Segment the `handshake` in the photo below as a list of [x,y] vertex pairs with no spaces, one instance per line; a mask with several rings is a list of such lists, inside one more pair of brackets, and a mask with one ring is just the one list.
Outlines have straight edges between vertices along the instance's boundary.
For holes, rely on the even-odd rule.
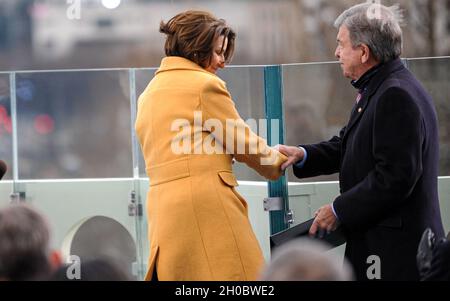
[[284,171],[291,166],[297,163],[302,161],[304,159],[305,155],[304,149],[297,147],[281,145],[278,145],[274,147],[274,149],[286,156],[289,159],[281,165],[282,172],[283,171]]
[[[332,232],[336,231],[340,224],[334,211],[332,203],[322,207],[317,210],[314,215],[315,218],[309,231],[310,236],[315,237],[323,238],[326,232],[328,235]],[[305,150],[301,147],[297,147],[281,145],[278,145],[273,148],[278,151],[287,157],[287,161],[283,163],[281,167],[282,171],[284,171],[291,166],[298,163],[303,161],[307,155]]]

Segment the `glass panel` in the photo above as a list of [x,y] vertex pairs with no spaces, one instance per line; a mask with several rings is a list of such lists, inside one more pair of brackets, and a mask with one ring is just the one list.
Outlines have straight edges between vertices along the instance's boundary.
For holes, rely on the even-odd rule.
[[[335,63],[322,63],[320,64],[311,64],[287,65],[283,66],[283,84],[286,137],[286,144],[291,145],[317,143],[331,139],[333,136],[338,135],[341,129],[347,124],[355,99],[356,93],[351,85],[349,80],[343,77],[339,64]],[[336,175],[300,180],[295,177],[290,169],[288,176],[289,181],[294,182],[302,182],[335,181],[339,179]]]
[[1,141],[0,148],[0,160],[3,160],[7,166],[7,170],[0,182],[0,208],[8,204],[10,195],[13,190],[13,155],[12,136],[13,130],[12,126],[11,111],[10,86],[10,76],[8,73],[0,74],[0,137]]
[[[139,97],[143,92],[153,78],[155,73],[157,69],[155,68],[146,68],[144,69],[139,69],[135,71],[135,83],[136,97],[136,101],[138,101]],[[137,143],[139,151],[138,157],[139,177],[147,177],[145,163],[139,143]],[[134,119],[137,116],[133,116]],[[137,110],[137,105],[136,108]],[[134,121],[133,124],[134,126]]]
[[408,68],[409,68],[432,96],[437,110],[439,120],[440,140],[440,176],[450,176],[450,83],[450,57],[445,58],[417,59],[407,61]]
[[3,177],[3,180],[11,180],[12,178],[13,163],[12,148],[12,127],[11,110],[10,87],[10,75],[5,73],[6,74],[0,74],[0,137],[1,141],[0,152],[0,160],[3,160],[6,164],[8,168],[6,173]]
[[[255,124],[259,125],[259,120],[265,119],[264,94],[264,67],[235,67],[231,66],[219,71],[218,76],[223,80],[224,80],[239,113],[243,120],[247,121],[252,120]],[[241,181],[266,181],[265,179],[242,163],[236,162],[233,167],[233,169],[237,177]],[[266,133],[262,133],[258,125],[257,131],[259,135],[265,138],[267,137]]]
[[16,80],[17,95],[19,178],[26,179],[98,178],[132,177],[132,156],[130,130],[129,74],[127,70],[104,70],[100,71],[41,72],[33,73],[18,73]]

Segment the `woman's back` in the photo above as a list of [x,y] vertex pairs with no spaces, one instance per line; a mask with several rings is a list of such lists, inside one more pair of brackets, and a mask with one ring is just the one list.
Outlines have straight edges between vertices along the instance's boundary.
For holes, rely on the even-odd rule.
[[[157,72],[155,76],[139,99],[139,112],[136,123],[136,130],[142,144],[142,150],[147,163],[147,167],[157,165],[191,155],[199,155],[198,149],[203,143],[204,139],[211,134],[203,131],[203,115],[200,98],[202,89],[208,81],[221,81],[218,77],[202,69],[194,63],[179,57],[171,57],[163,60],[161,67]],[[199,136],[203,139],[193,139]]]

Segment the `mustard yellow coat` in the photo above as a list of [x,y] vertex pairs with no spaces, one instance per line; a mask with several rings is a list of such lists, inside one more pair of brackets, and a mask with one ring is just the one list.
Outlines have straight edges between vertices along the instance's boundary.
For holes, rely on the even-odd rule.
[[[190,61],[180,57],[165,57],[155,76],[139,99],[135,129],[142,148],[150,183],[147,199],[147,213],[149,224],[150,256],[146,280],[150,279],[156,266],[159,280],[189,281],[255,280],[264,263],[262,253],[248,218],[247,202],[234,190],[238,184],[232,170],[232,158],[245,163],[267,178],[274,180],[281,176],[280,165],[286,160],[284,156],[268,147],[265,141],[249,130],[239,115],[223,80]],[[234,120],[237,127],[244,126],[247,133],[243,136],[225,130],[227,120]],[[216,151],[201,148],[209,141]],[[214,130],[223,125],[223,135]],[[206,120],[212,120],[216,127],[206,124]],[[250,148],[256,140],[260,148]],[[238,147],[238,143],[244,143],[245,151]],[[194,116],[201,117],[201,123],[196,122]],[[215,143],[211,143],[211,136],[216,138]]]

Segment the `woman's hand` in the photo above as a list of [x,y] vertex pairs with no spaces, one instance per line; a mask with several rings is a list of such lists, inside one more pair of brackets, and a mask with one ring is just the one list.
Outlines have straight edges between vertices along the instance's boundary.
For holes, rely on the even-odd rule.
[[284,171],[291,166],[303,160],[304,156],[304,153],[302,149],[298,147],[287,146],[283,145],[278,145],[273,148],[275,149],[284,155],[288,157],[288,159],[281,167],[282,171]]

